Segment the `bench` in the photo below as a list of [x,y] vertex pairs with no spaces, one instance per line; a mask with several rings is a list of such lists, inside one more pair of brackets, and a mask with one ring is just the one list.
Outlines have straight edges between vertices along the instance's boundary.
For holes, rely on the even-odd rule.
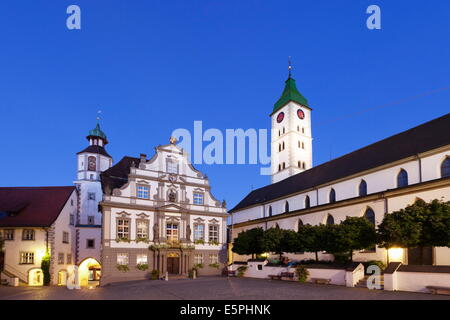
[[329,284],[331,281],[331,279],[315,278],[311,278],[311,282],[315,283],[316,284]]
[[281,280],[281,275],[268,275],[271,279],[272,280]]
[[427,286],[426,288],[431,291],[432,294],[441,294],[450,295],[450,287],[431,286]]
[[286,278],[288,278],[288,280],[293,280],[294,278],[294,273],[292,272],[282,272],[280,275],[281,279]]

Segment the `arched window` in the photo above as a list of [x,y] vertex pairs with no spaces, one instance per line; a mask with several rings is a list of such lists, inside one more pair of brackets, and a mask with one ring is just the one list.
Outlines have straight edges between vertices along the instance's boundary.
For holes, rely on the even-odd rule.
[[365,212],[364,216],[371,224],[375,226],[375,215],[374,211],[370,208],[367,208]]
[[326,225],[334,225],[334,219],[332,215],[330,214],[328,214],[326,222]]
[[285,143],[283,140],[282,145],[282,150],[286,149],[285,148]]
[[302,141],[301,148],[304,149],[305,149],[304,144]]
[[450,177],[450,158],[448,157],[444,160],[441,166],[441,177],[443,178]]
[[281,171],[281,164],[279,164],[278,169],[278,171]]
[[330,190],[329,197],[329,202],[332,203],[336,202],[336,193],[334,189],[333,188]]
[[301,231],[300,230],[303,226],[304,225],[302,220],[300,219],[298,220],[297,231]]
[[310,208],[310,197],[307,195],[305,198],[305,208]]
[[286,167],[286,165],[284,161],[283,164],[282,168],[285,169]]
[[359,189],[359,196],[366,196],[367,194],[367,184],[365,180],[363,180],[360,182]]
[[306,167],[305,161],[304,163],[303,161],[302,168],[303,169],[307,168]]
[[283,135],[285,132],[285,127],[283,127]]
[[305,133],[305,130],[303,126],[302,129],[302,133]]
[[285,206],[285,212],[289,212],[289,202],[286,201]]
[[279,152],[281,152],[282,147],[280,142],[279,147]]
[[408,172],[403,169],[402,168],[397,177],[397,188],[404,187],[408,186]]
[[268,213],[269,217],[273,216],[272,215],[272,208],[273,207],[269,206]]
[[301,168],[301,161],[298,161],[298,167]]

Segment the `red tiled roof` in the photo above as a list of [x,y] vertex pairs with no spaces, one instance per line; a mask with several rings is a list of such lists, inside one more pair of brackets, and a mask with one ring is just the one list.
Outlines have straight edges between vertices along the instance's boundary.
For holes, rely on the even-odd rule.
[[0,227],[50,227],[59,215],[75,188],[74,186],[65,186],[61,187],[0,187]]

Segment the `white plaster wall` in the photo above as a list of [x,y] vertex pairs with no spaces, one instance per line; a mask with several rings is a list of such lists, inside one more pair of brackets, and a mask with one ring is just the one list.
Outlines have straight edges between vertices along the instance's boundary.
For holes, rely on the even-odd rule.
[[[78,228],[79,232],[79,239],[78,255],[78,259],[77,263],[80,264],[84,260],[88,258],[93,258],[100,262],[101,254],[101,228],[95,228],[85,227],[83,228]],[[95,239],[95,248],[87,248],[87,239]]]
[[408,272],[398,272],[397,270],[396,275],[397,279],[396,283],[397,285],[396,289],[400,291],[426,292],[430,292],[425,287],[429,286],[450,287],[450,277],[448,273],[440,273]]
[[[53,273],[51,276],[51,280],[52,284],[57,284],[58,280],[58,272],[63,270],[67,270],[67,266],[75,264],[75,253],[76,243],[73,241],[75,232],[75,227],[72,225],[70,225],[70,214],[76,215],[77,209],[77,196],[76,191],[74,191],[65,205],[63,209],[53,225],[55,234],[54,237],[54,245],[53,249],[54,255],[52,260],[53,262]],[[63,233],[64,231],[69,233],[69,243],[63,243]],[[64,264],[58,264],[58,254],[60,253],[64,254]],[[72,263],[67,264],[67,256],[69,253],[72,257]]]

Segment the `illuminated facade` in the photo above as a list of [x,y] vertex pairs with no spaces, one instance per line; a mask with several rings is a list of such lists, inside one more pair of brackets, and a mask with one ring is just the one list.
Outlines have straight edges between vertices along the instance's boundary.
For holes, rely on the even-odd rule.
[[143,153],[139,158],[125,157],[118,163],[102,174],[102,182],[104,197],[101,206],[103,215],[102,264],[102,272],[101,285],[113,282],[148,278],[151,271],[157,272],[161,277],[167,273],[171,276],[186,276],[195,265],[200,275],[220,274],[227,261],[226,238],[226,219],[228,215],[224,204],[213,197],[208,178],[191,165],[185,152],[177,146],[175,140],[171,139],[171,144],[155,147],[156,153],[150,160]]
[[77,190],[73,187],[37,187],[15,188],[0,188],[0,210],[2,214],[0,218],[0,237],[4,242],[4,247],[0,261],[0,269],[2,269],[2,281],[12,285],[17,285],[21,282],[33,286],[43,285],[43,271],[41,267],[42,259],[49,254],[50,260],[49,268],[51,284],[63,284],[68,267],[74,263],[75,245],[75,231],[74,218],[77,212]]
[[[232,214],[232,238],[236,237],[239,232],[257,227],[268,229],[277,225],[281,228],[297,230],[303,225],[338,224],[348,216],[365,217],[376,226],[381,222],[385,215],[413,204],[418,198],[428,202],[435,199],[450,201],[450,114],[431,121],[315,167],[309,167],[309,161],[313,157],[306,153],[298,153],[298,147],[302,148],[302,144],[297,145],[286,141],[299,135],[295,129],[304,127],[309,142],[311,123],[308,118],[312,115],[305,99],[298,94],[290,95],[285,93],[295,89],[287,80],[284,94],[277,103],[272,114],[272,184],[251,192],[229,212]],[[416,264],[421,254],[414,249],[394,248],[388,251],[378,248],[355,253],[353,260],[358,261],[380,260],[386,262],[398,261],[407,264]],[[426,264],[435,265],[450,265],[450,249],[441,247],[427,248],[423,258]],[[313,252],[286,256],[299,260],[314,258]],[[296,160],[306,161],[305,170],[291,171]],[[321,252],[320,259],[330,260],[333,256]],[[247,257],[234,255],[236,261]],[[305,110],[298,115],[293,110]],[[309,150],[312,148],[310,144],[306,144]]]

